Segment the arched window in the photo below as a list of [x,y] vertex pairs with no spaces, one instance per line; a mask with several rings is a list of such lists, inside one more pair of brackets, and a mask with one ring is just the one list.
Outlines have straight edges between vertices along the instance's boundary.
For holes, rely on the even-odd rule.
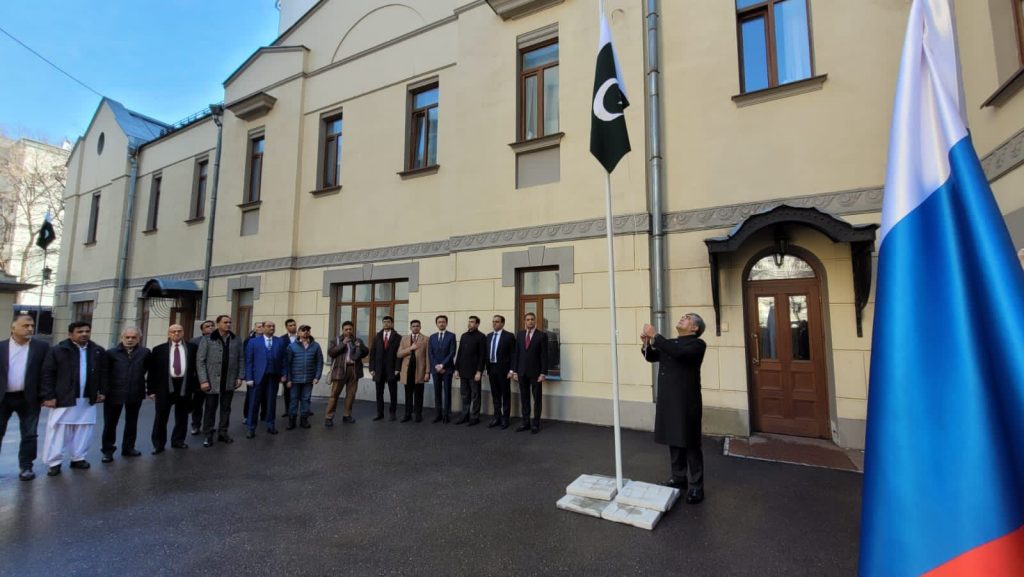
[[749,273],[748,280],[752,281],[769,280],[787,280],[792,279],[815,278],[815,273],[813,269],[806,261],[791,255],[783,255],[780,266],[776,264],[777,255],[770,254],[762,258],[754,264]]

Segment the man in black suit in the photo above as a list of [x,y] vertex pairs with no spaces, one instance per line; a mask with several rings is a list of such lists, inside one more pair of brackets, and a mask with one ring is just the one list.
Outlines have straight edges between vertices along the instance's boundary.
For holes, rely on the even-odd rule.
[[3,441],[11,414],[17,413],[20,425],[19,478],[23,481],[29,481],[35,478],[33,462],[37,456],[37,431],[40,412],[39,389],[42,373],[42,367],[49,348],[45,342],[32,339],[35,323],[30,315],[21,315],[11,323],[10,338],[0,342],[0,448]]
[[462,414],[455,424],[469,423],[470,427],[479,424],[479,420],[481,401],[481,383],[487,351],[486,346],[487,339],[478,329],[480,318],[472,314],[468,321],[468,329],[461,337],[455,360],[455,369],[454,378],[459,379],[462,404]]
[[196,365],[197,345],[184,341],[184,328],[176,324],[168,328],[168,341],[155,347],[150,354],[147,375],[147,391],[149,398],[155,400],[156,410],[151,438],[154,447],[152,454],[160,454],[165,450],[168,420],[173,407],[176,421],[171,436],[171,447],[178,449],[188,449],[185,438],[193,394],[199,387]]
[[[546,379],[548,367],[548,340],[546,332],[536,329],[536,315],[531,312],[524,316],[524,329],[517,334],[517,344],[516,361],[513,379],[519,381],[522,416],[522,422],[516,429],[516,433],[530,429],[532,434],[539,434],[542,403],[542,385]],[[531,393],[533,400],[532,423],[531,420]]]
[[127,327],[121,332],[119,345],[106,351],[105,358],[106,366],[105,373],[107,378],[102,383],[100,391],[105,398],[104,409],[104,422],[101,451],[103,453],[102,462],[109,463],[113,461],[113,454],[116,449],[116,433],[122,410],[125,412],[125,423],[122,434],[121,454],[125,457],[137,457],[142,455],[136,448],[138,418],[142,403],[146,395],[146,368],[150,351],[145,347],[140,346],[141,334],[136,327]]
[[384,398],[384,389],[387,384],[390,401],[388,414],[390,421],[396,421],[397,395],[397,385],[400,367],[397,358],[402,336],[393,330],[393,319],[390,315],[382,318],[383,328],[375,337],[369,356],[369,367],[370,375],[376,385],[377,416],[372,420],[378,421],[383,419]]
[[500,425],[502,429],[507,429],[509,425],[511,402],[511,393],[510,382],[516,362],[516,338],[511,332],[504,330],[505,318],[501,315],[495,315],[492,320],[493,332],[488,335],[486,343],[487,349],[485,365],[489,378],[494,410],[493,417],[487,427],[492,428]]

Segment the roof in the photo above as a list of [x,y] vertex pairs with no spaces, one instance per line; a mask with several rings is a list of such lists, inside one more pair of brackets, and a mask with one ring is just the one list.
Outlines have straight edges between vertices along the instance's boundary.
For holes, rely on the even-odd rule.
[[143,144],[158,137],[166,130],[170,129],[170,125],[164,123],[128,109],[118,102],[104,96],[104,101],[108,104],[122,130],[128,138],[130,148],[136,149]]
[[142,290],[143,297],[169,298],[181,295],[202,292],[196,282],[191,280],[181,280],[156,277],[151,279],[146,282]]

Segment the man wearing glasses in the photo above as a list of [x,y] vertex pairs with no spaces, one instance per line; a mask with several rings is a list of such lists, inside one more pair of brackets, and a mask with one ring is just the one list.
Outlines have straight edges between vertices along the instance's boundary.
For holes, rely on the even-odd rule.
[[672,477],[664,484],[676,488],[688,488],[685,500],[687,504],[696,504],[704,500],[703,479],[703,456],[701,448],[701,428],[702,406],[700,371],[707,345],[700,337],[705,329],[705,323],[699,315],[690,313],[682,316],[676,325],[677,338],[668,339],[657,333],[652,325],[645,324],[641,334],[642,352],[647,362],[660,362],[654,436],[657,443],[669,445],[670,449]]

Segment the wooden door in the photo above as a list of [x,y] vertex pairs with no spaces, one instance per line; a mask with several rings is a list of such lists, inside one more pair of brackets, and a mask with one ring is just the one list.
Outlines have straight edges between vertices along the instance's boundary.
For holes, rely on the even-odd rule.
[[828,403],[820,297],[817,277],[783,280],[748,281],[746,293],[747,343],[749,373],[751,377],[752,424],[755,431],[810,437],[830,438]]

